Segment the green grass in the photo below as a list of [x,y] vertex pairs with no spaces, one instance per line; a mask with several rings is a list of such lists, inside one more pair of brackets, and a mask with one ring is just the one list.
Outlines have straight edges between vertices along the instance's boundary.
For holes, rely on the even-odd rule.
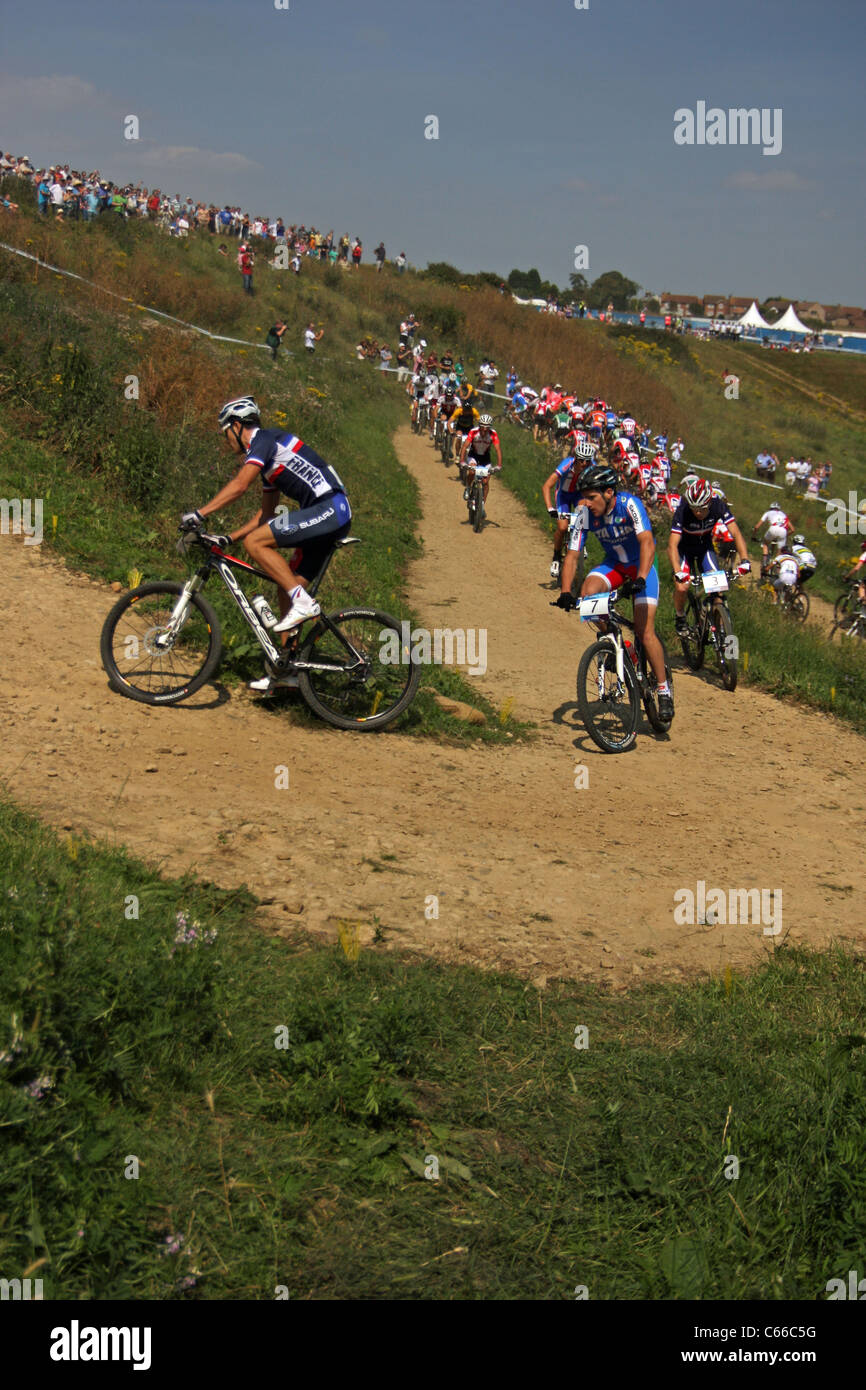
[[[866,1042],[860,1031],[866,999],[863,963],[837,949],[820,956],[783,948],[748,980],[732,974],[688,987],[647,986],[615,999],[596,986],[559,980],[543,993],[518,979],[367,949],[352,963],[339,947],[309,949],[264,935],[254,924],[252,895],[160,878],[120,850],[60,839],[22,812],[0,802],[0,1123],[4,1132],[0,1266],[10,1279],[30,1267],[51,1299],[272,1299],[280,1286],[293,1298],[572,1298],[579,1284],[594,1298],[814,1299],[858,1262],[866,1202]],[[176,945],[176,913],[183,911],[216,939]],[[738,1157],[739,1178],[724,1177],[727,1155]],[[588,1048],[575,1048],[577,1027],[588,1028]],[[435,1157],[440,1180],[424,1178]]]

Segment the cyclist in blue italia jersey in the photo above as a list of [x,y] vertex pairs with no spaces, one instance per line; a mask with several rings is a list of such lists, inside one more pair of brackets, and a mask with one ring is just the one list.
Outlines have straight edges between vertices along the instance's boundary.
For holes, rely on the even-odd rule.
[[[222,540],[224,550],[241,538],[252,561],[277,583],[281,618],[271,630],[281,634],[320,614],[320,607],[305,591],[336,542],[350,531],[352,513],[343,484],[335,469],[290,431],[262,428],[258,404],[249,396],[227,402],[219,413],[219,425],[233,453],[243,459],[236,476],[209,501],[181,518],[182,530],[202,530],[204,518],[237,500],[260,477],[263,490],[261,507],[249,521]],[[267,678],[250,684],[252,689],[265,692],[277,685],[297,685],[297,676],[277,681]],[[303,550],[295,572],[279,550],[302,546]],[[297,509],[276,511],[281,495],[297,504]]]
[[654,630],[654,618],[659,596],[659,579],[655,564],[655,543],[648,515],[642,503],[630,493],[617,492],[618,478],[609,465],[592,464],[579,476],[577,488],[583,502],[575,514],[570,544],[562,570],[561,592],[556,605],[568,611],[574,606],[571,590],[579,557],[585,546],[588,534],[593,533],[601,544],[604,554],[603,563],[590,571],[583,583],[581,597],[616,589],[630,579],[634,590],[634,617],[635,631],[642,644],[657,681],[659,717],[669,721],[673,718],[673,702],[666,676],[663,650]]
[[[557,523],[554,539],[554,550],[550,570],[551,579],[560,578],[563,545],[574,513],[579,504],[580,495],[577,489],[577,480],[595,454],[595,447],[589,440],[578,440],[575,445],[574,455],[564,458],[543,485],[544,502],[549,514]],[[551,494],[554,486],[556,490],[554,499]]]

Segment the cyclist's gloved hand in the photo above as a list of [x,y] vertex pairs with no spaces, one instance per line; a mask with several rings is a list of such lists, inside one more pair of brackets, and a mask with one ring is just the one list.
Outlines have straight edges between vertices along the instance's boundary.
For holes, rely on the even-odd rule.
[[631,583],[631,592],[635,595],[643,594],[646,589],[646,578],[636,577]]
[[751,562],[749,561],[739,562],[737,569],[738,574],[751,574]]
[[689,576],[689,570],[680,570],[675,572],[674,577],[678,582],[684,582],[688,580]]
[[198,531],[204,528],[204,519],[200,512],[196,509],[182,515],[180,522],[180,529],[183,531]]
[[556,518],[558,514],[557,508],[553,507],[548,507],[548,513],[551,517]]
[[570,592],[562,592],[557,599],[555,605],[566,611],[571,611],[575,604],[575,600]]
[[222,550],[230,550],[233,544],[234,544],[230,536],[223,534],[213,536],[215,544]]

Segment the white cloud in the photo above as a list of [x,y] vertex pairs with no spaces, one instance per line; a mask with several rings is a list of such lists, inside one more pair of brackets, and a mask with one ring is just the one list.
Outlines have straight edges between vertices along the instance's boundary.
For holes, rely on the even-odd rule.
[[749,191],[770,192],[805,192],[814,190],[814,184],[804,179],[793,171],[777,170],[770,170],[765,172],[743,171],[730,175],[725,181],[725,186]]
[[262,168],[259,163],[238,152],[218,152],[191,146],[167,146],[147,145],[137,148],[135,142],[129,142],[128,154],[142,164],[168,166],[174,169],[217,169],[231,171]]
[[105,99],[94,85],[75,75],[25,76],[2,74],[0,78],[0,110],[19,112],[23,110],[34,115],[38,113],[79,110],[100,105]]

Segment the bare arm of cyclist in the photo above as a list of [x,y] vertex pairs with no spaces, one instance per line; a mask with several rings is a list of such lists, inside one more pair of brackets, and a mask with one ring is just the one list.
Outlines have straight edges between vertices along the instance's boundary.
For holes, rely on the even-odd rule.
[[253,464],[243,463],[234,478],[228,483],[207,503],[197,508],[203,517],[211,514],[234,502],[247,491],[251,484],[261,476],[261,469]]
[[652,532],[648,530],[639,534],[640,555],[637,578],[646,580],[652,568],[655,557],[655,540]]

